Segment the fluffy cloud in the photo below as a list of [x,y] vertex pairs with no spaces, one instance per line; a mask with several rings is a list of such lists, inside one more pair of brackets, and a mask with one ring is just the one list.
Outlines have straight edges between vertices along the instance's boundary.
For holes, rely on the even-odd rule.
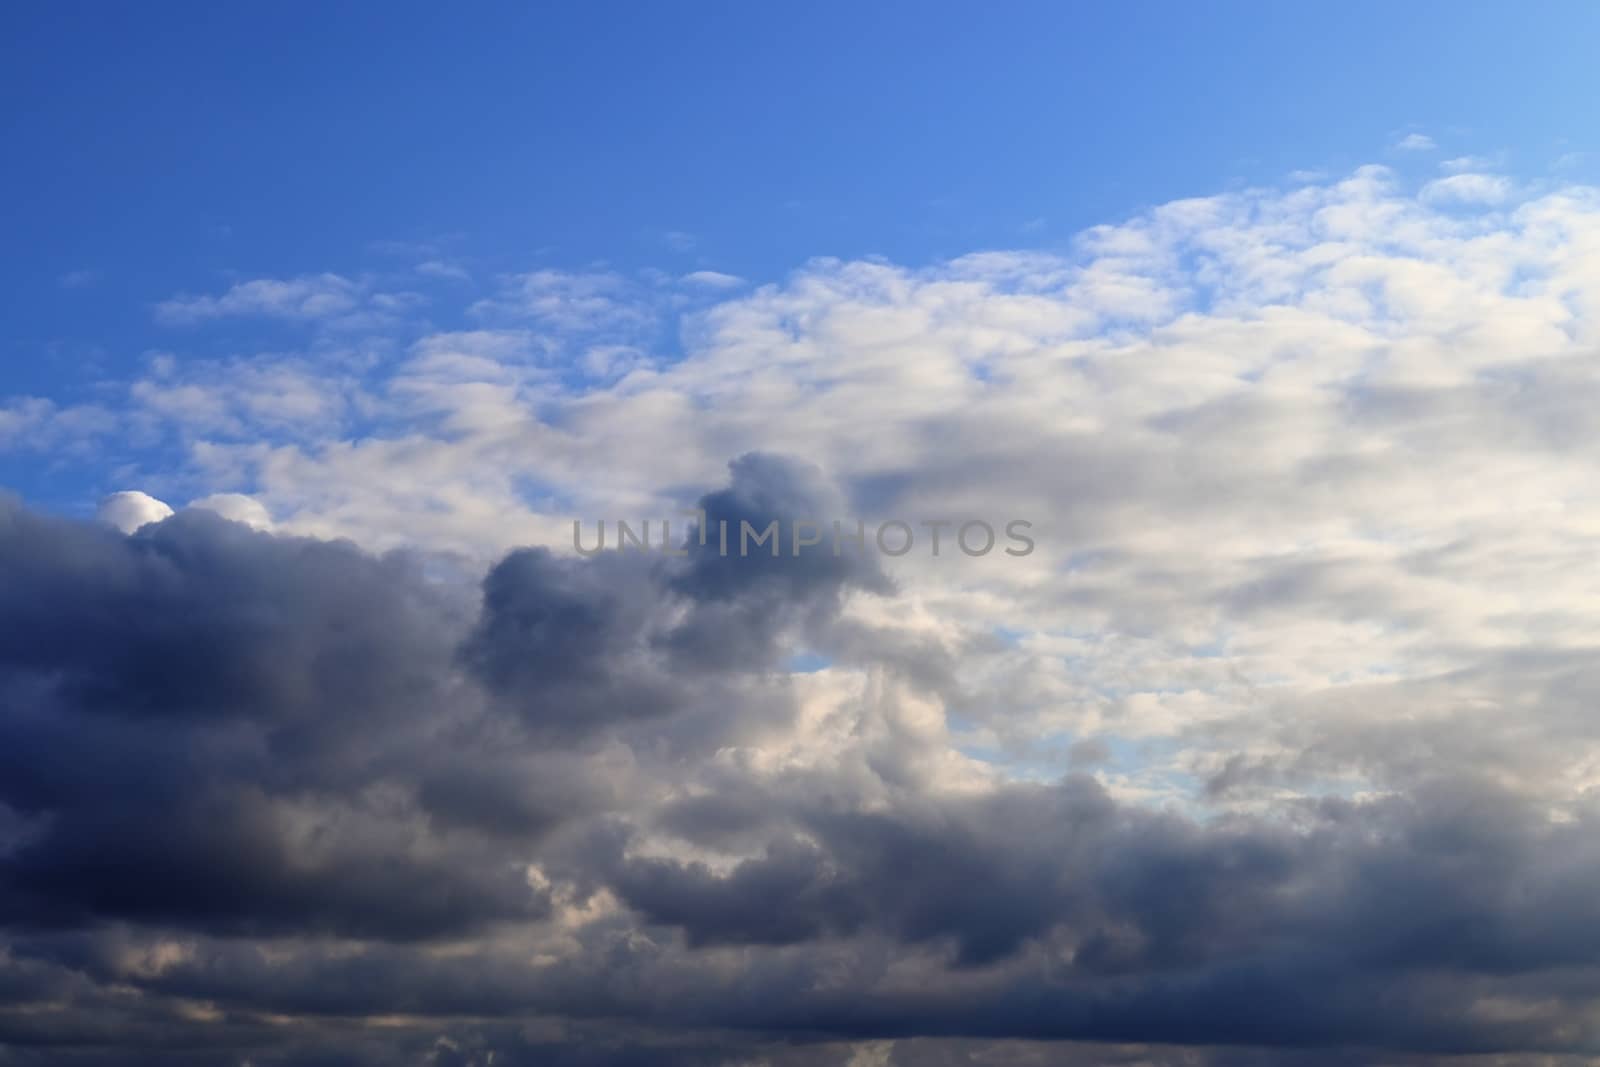
[[97,517],[125,533],[131,533],[143,526],[163,520],[173,514],[173,509],[166,503],[140,491],[121,491],[110,495],[101,502],[97,511]]
[[[8,926],[1,1042],[40,1050],[79,1032],[111,1062],[182,1046],[199,1062],[627,1063],[1314,1062],[1420,1061],[1447,1055],[1582,1057],[1595,996],[1593,743],[1594,444],[1600,192],[1530,187],[1469,168],[1412,190],[1378,167],[1339,180],[1175,202],[1083,234],[1062,253],[992,251],[923,266],[816,260],[779,283],[741,290],[646,276],[542,270],[507,277],[446,326],[409,319],[318,327],[305,352],[172,359],[128,391],[141,432],[175,435],[193,508],[131,534],[6,510],[0,678],[12,706],[0,794]],[[707,519],[1030,520],[1039,549],[1025,558],[928,553],[731,559],[703,550],[680,516],[699,506]],[[688,554],[572,553],[572,521],[668,518]]]
[[271,530],[273,523],[270,514],[260,502],[244,494],[230,493],[218,493],[190,502],[189,507],[213,512],[226,519],[259,530]]
[[1497,204],[1505,200],[1510,196],[1512,188],[1508,179],[1500,176],[1477,173],[1458,173],[1429,183],[1421,191],[1422,198],[1430,202],[1442,203]]

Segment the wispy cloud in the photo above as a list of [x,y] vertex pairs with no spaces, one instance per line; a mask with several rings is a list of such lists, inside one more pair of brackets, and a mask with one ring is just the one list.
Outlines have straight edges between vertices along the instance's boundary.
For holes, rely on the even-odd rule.
[[712,289],[728,289],[737,288],[745,284],[744,280],[736,276],[720,272],[708,270],[700,270],[684,275],[681,280],[684,284]]
[[103,276],[101,271],[90,269],[83,269],[71,271],[61,275],[58,280],[60,285],[64,288],[71,289],[86,288],[99,282]]
[[239,319],[267,320],[345,332],[390,330],[428,304],[427,298],[416,291],[377,289],[369,279],[351,279],[332,272],[286,279],[262,278],[236,283],[219,295],[179,295],[155,306],[155,320],[166,326],[191,327],[222,320]]
[[289,279],[256,279],[235,284],[219,296],[179,296],[162,302],[155,307],[157,319],[167,324],[184,325],[233,316],[257,316],[304,320],[327,319],[351,312],[358,306],[364,294],[362,285],[336,274],[325,273]]
[[471,274],[467,269],[458,263],[442,260],[433,259],[420,263],[414,268],[416,273],[422,276],[457,281],[471,281]]
[[583,333],[600,330],[620,330],[640,326],[654,318],[654,313],[640,302],[635,286],[619,274],[607,271],[575,272],[544,269],[502,277],[496,296],[476,302],[469,310],[471,314],[484,320],[533,321],[564,332]]
[[1421,191],[1422,199],[1433,203],[1497,204],[1509,198],[1512,191],[1511,181],[1503,176],[1475,173],[1457,173],[1448,177],[1429,182]]

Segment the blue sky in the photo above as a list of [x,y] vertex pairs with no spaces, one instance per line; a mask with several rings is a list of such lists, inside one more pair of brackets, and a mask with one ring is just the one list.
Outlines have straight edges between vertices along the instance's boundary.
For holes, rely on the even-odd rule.
[[[1088,224],[1117,220],[1145,206],[1310,169],[1343,170],[1384,157],[1404,131],[1422,130],[1453,152],[1502,152],[1519,171],[1543,172],[1561,156],[1595,150],[1586,111],[1598,88],[1591,58],[1600,10],[1583,3],[1541,5],[1539,19],[1487,4],[1014,4],[994,13],[951,4],[479,5],[467,20],[440,6],[12,4],[0,35],[0,130],[6,157],[3,201],[6,391],[55,394],[81,384],[86,363],[124,371],[139,352],[169,344],[148,309],[178,291],[208,291],[229,278],[373,269],[385,243],[431,243],[488,268],[710,268],[757,280],[777,280],[813,256],[881,256],[910,265],[988,247],[1054,247]],[[1571,157],[1569,176],[1593,174],[1595,158]]]

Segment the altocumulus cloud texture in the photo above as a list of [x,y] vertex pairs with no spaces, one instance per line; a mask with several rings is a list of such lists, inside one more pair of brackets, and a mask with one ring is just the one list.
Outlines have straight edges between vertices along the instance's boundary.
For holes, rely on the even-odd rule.
[[[1595,1054],[1600,978],[1600,808],[1594,800],[1597,604],[1593,472],[1600,198],[1588,188],[1523,188],[1495,175],[1454,175],[1411,191],[1379,168],[1337,181],[1179,202],[1083,235],[1069,254],[991,253],[919,268],[822,260],[767,288],[545,270],[475,282],[456,330],[437,329],[414,272],[244,281],[221,294],[177,297],[154,313],[186,356],[153,356],[116,411],[22,397],[0,419],[19,447],[92,451],[116,431],[150,444],[140,461],[195,502],[175,513],[141,495],[89,523],[0,502],[0,1064],[718,1064],[728,1065],[1582,1063]],[[666,515],[700,506],[713,521],[1017,515],[1033,521],[1040,550],[1026,558],[721,555],[680,529],[688,555],[568,552],[572,515]],[[247,355],[205,333],[220,321],[301,332]]]

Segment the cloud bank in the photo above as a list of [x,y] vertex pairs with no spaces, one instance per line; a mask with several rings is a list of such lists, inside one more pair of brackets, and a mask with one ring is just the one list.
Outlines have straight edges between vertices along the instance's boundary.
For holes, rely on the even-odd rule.
[[[1052,252],[991,251],[925,266],[816,260],[779,284],[737,288],[732,277],[551,271],[442,277],[459,322],[378,274],[251,281],[158,308],[176,338],[110,413],[22,397],[0,424],[93,452],[113,428],[143,448],[119,472],[191,507],[90,524],[0,504],[0,856],[0,1063],[722,1063],[726,1064],[1588,1062],[1597,994],[1595,676],[1597,499],[1591,454],[1600,262],[1600,193],[1464,170],[1411,190],[1379,167],[1337,181],[1169,203]],[[571,520],[668,515],[698,507],[718,519],[1024,517],[1039,545],[1029,557],[853,553],[727,559],[681,528],[685,555],[571,552]],[[295,348],[209,349],[206,330],[221,318],[302,331]]]

